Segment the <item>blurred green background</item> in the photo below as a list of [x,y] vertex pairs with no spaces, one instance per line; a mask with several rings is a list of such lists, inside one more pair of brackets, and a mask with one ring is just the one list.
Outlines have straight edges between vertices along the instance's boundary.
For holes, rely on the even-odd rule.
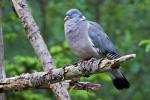
[[[96,92],[84,91],[80,90],[70,90],[69,92],[73,100],[130,100],[146,100],[150,99],[150,42],[150,0],[28,0],[29,7],[40,29],[45,41],[48,46],[49,50],[52,54],[54,60],[58,68],[66,64],[70,64],[78,60],[78,59],[68,48],[64,35],[64,28],[63,28],[65,13],[68,10],[72,8],[76,8],[80,9],[87,19],[100,23],[113,42],[120,53],[122,55],[133,53],[137,53],[137,57],[135,59],[125,63],[122,69],[130,82],[131,86],[129,89],[121,91],[116,90],[113,86],[111,82],[110,78],[107,73],[97,74],[92,75],[88,78],[81,78],[81,81],[90,81],[94,83],[99,83],[103,85],[100,90]],[[31,72],[38,71],[42,71],[42,68],[35,53],[28,40],[25,34],[25,32],[19,20],[13,11],[12,6],[10,0],[1,0],[0,5],[3,15],[2,21],[3,25],[4,40],[5,50],[5,59],[4,63],[7,77],[15,76],[21,73]],[[39,90],[28,90],[16,92],[9,92],[7,95],[8,100],[54,100],[55,98],[52,92],[48,90]]]

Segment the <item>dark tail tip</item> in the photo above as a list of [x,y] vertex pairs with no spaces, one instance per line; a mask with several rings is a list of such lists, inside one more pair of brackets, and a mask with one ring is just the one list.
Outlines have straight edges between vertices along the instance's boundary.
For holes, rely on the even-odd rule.
[[122,89],[126,89],[130,87],[130,85],[128,81],[125,77],[120,77],[122,78],[117,78],[113,79],[113,83],[116,88],[120,90]]

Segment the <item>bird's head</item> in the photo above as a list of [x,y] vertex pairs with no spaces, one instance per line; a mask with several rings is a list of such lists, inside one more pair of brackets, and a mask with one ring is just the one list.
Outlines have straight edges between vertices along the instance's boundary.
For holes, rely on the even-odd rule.
[[76,18],[80,18],[82,20],[86,19],[85,18],[82,14],[78,9],[70,9],[70,10],[66,12],[66,18],[65,16],[64,21],[66,21],[70,19]]

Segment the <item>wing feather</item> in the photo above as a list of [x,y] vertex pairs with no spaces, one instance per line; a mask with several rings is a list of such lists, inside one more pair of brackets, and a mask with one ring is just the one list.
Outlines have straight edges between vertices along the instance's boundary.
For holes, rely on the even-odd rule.
[[97,48],[98,52],[99,52],[99,54],[109,58],[110,59],[118,58],[120,56],[112,42],[107,35],[103,30],[100,25],[99,25],[95,22],[89,21],[89,25],[88,32],[89,36],[93,43],[95,48]]

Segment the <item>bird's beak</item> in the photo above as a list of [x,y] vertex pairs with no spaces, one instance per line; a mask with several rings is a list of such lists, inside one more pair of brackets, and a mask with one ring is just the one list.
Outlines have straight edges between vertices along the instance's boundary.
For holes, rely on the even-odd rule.
[[65,22],[69,17],[70,16],[66,16],[64,19]]

